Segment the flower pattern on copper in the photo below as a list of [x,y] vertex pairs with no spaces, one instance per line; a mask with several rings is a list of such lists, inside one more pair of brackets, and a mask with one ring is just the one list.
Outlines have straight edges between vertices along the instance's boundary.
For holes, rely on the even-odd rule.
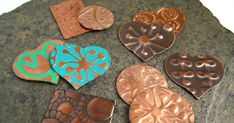
[[95,79],[105,73],[109,68],[111,64],[111,58],[108,51],[105,49],[101,47],[97,46],[91,46],[84,48],[81,47],[73,44],[66,43],[66,44],[56,47],[50,56],[50,62],[53,68],[56,72],[70,83],[75,89],[79,89],[82,86]]
[[154,55],[159,54],[165,51],[172,46],[175,40],[175,37],[171,27],[165,26],[161,24],[156,24],[148,25],[144,23],[140,22],[138,22],[132,21],[134,22],[129,22],[125,24],[122,25],[119,30],[119,36],[120,40],[127,48],[133,52],[144,61],[146,61],[153,57]]
[[142,64],[136,64],[138,65],[134,65],[127,68],[123,71],[122,71],[117,80],[116,86],[117,84],[117,89],[118,93],[120,96],[126,103],[131,104],[131,103],[135,97],[135,96],[144,91],[155,86],[168,87],[167,82],[164,76],[161,72],[154,68],[153,67]]
[[182,96],[174,92],[167,88],[163,88],[158,86],[147,90],[137,95],[133,102],[132,103],[130,109],[130,119],[131,123],[194,123],[194,114],[192,108],[187,100]]

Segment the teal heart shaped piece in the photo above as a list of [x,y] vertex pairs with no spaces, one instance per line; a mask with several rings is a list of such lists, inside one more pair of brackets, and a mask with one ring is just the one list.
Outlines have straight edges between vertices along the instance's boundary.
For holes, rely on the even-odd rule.
[[84,48],[78,46],[73,44],[66,43],[66,44],[61,45],[56,47],[52,52],[50,56],[50,63],[54,70],[61,76],[65,79],[76,89],[78,89],[84,85],[98,77],[103,74],[107,71],[111,64],[111,58],[107,50],[101,47],[97,46],[91,46]]

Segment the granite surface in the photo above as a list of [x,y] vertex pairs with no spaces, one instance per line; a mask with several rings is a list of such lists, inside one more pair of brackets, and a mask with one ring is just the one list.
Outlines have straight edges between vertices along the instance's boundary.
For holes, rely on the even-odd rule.
[[[163,67],[164,60],[173,53],[181,51],[193,54],[206,53],[213,55],[222,62],[225,68],[225,76],[222,83],[217,87],[208,92],[200,101],[196,99],[186,91],[175,84],[167,77],[168,83],[170,88],[186,97],[191,104],[194,110],[196,123],[234,123],[234,86],[233,82],[234,68],[234,34],[221,26],[216,18],[212,16],[208,9],[204,8],[198,0],[84,0],[85,5],[99,5],[109,8],[114,12],[116,19],[114,26],[108,30],[91,32],[67,41],[85,47],[91,45],[98,45],[104,47],[109,50],[112,57],[112,65],[109,71],[102,76],[86,85],[77,91],[117,100],[117,104],[114,113],[113,123],[125,123],[129,122],[128,114],[129,106],[122,101],[117,94],[115,85],[116,79],[120,72],[128,66],[134,64],[143,63],[140,59],[130,52],[120,43],[117,36],[117,32],[120,25],[125,22],[131,21],[133,15],[142,10],[150,10],[157,9],[164,6],[170,6],[177,7],[182,10],[185,15],[187,20],[187,24],[185,28],[174,44],[171,49],[160,55],[156,56],[147,62],[144,63],[159,69],[165,74]],[[27,49],[31,49],[37,47],[44,39],[63,39],[51,14],[48,7],[62,1],[60,0],[33,0],[11,12],[0,16],[0,89],[0,123],[40,123],[45,113],[53,92],[58,88],[65,89],[73,89],[64,79],[60,79],[58,85],[54,85],[37,82],[33,82],[22,80],[14,75],[11,68],[14,58],[20,53]]]

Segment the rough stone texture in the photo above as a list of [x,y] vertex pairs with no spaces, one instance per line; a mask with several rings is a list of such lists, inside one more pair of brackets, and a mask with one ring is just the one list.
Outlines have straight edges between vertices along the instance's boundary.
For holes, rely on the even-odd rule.
[[[217,87],[208,92],[200,101],[196,99],[186,91],[175,84],[167,77],[168,83],[171,89],[185,96],[191,104],[194,110],[196,123],[232,123],[234,120],[234,87],[233,83],[234,67],[234,34],[222,27],[216,18],[212,16],[208,9],[204,8],[198,0],[109,0],[84,0],[85,5],[98,5],[106,7],[110,9],[114,12],[116,19],[114,26],[108,30],[91,32],[81,36],[72,39],[68,42],[77,44],[84,47],[91,45],[99,45],[109,50],[112,57],[112,65],[109,71],[102,76],[78,90],[80,92],[101,96],[112,99],[116,99],[117,103],[114,114],[113,123],[125,123],[129,122],[128,114],[129,106],[122,101],[117,94],[115,84],[116,79],[120,72],[128,66],[134,64],[143,62],[122,45],[118,39],[117,32],[120,25],[125,22],[131,21],[133,15],[142,10],[148,10],[157,9],[164,6],[170,6],[177,7],[182,10],[186,17],[187,21],[186,27],[176,40],[174,46],[164,53],[153,58],[145,63],[161,70],[164,74],[163,65],[165,58],[174,53],[180,51],[188,52],[193,55],[201,53],[207,53],[214,56],[222,62],[225,67],[225,77],[222,83]],[[73,89],[65,80],[61,78],[58,85],[54,85],[36,82],[31,82],[19,79],[13,73],[11,68],[14,58],[20,53],[26,49],[31,49],[36,47],[44,40],[49,38],[58,39],[62,39],[62,36],[50,12],[48,7],[61,1],[61,0],[34,0],[23,5],[12,12],[0,16],[0,69],[0,123],[36,123],[41,122],[51,98],[51,94],[58,88],[65,89]]]

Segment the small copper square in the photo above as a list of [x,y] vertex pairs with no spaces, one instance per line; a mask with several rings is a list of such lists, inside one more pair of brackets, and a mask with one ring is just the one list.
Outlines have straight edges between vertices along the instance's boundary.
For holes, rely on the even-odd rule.
[[60,3],[56,5],[50,6],[50,9],[59,27],[62,34],[65,39],[68,39],[75,36],[78,36],[85,33],[89,31],[89,30],[81,26],[78,20],[79,14],[80,12],[84,7],[82,0],[67,0],[67,1]]

